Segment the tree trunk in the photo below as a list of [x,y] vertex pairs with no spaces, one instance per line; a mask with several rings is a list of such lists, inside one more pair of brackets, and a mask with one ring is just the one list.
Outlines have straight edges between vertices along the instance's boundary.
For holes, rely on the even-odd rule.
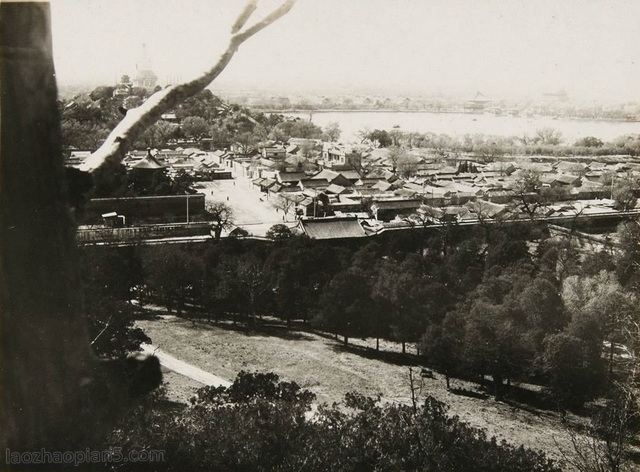
[[2,61],[1,153],[2,247],[2,357],[5,365],[0,383],[3,387],[2,441],[16,447],[49,445],[58,438],[51,432],[70,428],[71,413],[79,400],[77,387],[81,378],[91,376],[91,357],[87,330],[79,314],[81,303],[78,293],[69,287],[77,284],[76,260],[73,239],[73,221],[65,204],[67,198],[62,160],[59,120],[56,105],[57,92],[51,52],[48,4],[31,4],[3,3],[1,7]]
[[406,345],[405,341],[402,341],[402,354],[406,354]]
[[346,346],[348,345],[349,337],[348,335],[344,335],[344,345]]
[[379,342],[380,338],[378,337],[376,337],[376,351],[379,351]]
[[503,381],[502,377],[498,375],[493,375],[493,379],[494,395],[496,399],[500,399],[502,395],[502,391]]
[[[109,429],[126,403],[127,390],[116,384],[116,377],[122,370],[109,370],[92,355],[81,298],[73,211],[68,204],[68,188],[64,169],[50,31],[50,5],[44,2],[20,3],[0,3],[1,85],[2,90],[0,157],[0,229],[0,285],[2,292],[0,326],[0,357],[4,364],[0,372],[0,450],[73,450]],[[159,377],[150,380],[157,385],[161,376],[156,358],[150,369]]]

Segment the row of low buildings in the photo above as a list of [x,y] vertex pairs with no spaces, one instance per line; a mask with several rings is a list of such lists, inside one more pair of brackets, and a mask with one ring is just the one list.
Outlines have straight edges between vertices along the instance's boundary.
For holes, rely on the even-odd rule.
[[[303,218],[343,218],[367,221],[369,226],[394,225],[403,222],[416,225],[448,219],[469,221],[486,218],[518,217],[514,199],[522,196],[522,180],[535,174],[539,190],[545,187],[556,189],[565,202],[581,202],[580,211],[584,214],[592,208],[599,213],[613,209],[612,190],[617,179],[640,176],[640,164],[625,156],[608,162],[569,160],[550,158],[513,158],[485,164],[475,162],[472,156],[460,156],[447,160],[420,150],[409,152],[401,165],[391,162],[388,149],[371,148],[365,145],[345,145],[314,140],[293,139],[286,143],[266,143],[250,153],[240,153],[237,149],[205,151],[196,147],[130,152],[123,161],[131,169],[165,169],[172,177],[182,172],[201,180],[207,180],[240,176],[251,180],[254,189],[286,213],[293,212]],[[545,205],[545,216],[561,213],[563,202]],[[536,199],[536,191],[530,191],[526,198]]]

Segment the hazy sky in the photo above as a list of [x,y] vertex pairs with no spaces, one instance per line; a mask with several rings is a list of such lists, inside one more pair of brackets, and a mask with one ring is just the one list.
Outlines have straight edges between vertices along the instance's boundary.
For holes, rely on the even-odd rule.
[[[563,89],[577,99],[640,100],[640,0],[299,0],[289,14],[246,42],[218,80],[216,88],[233,86],[247,88],[347,89],[376,88],[392,91],[429,94],[440,93],[473,96],[477,90],[496,98],[538,94]],[[54,55],[58,77],[62,83],[90,81],[110,84],[122,73],[133,74],[145,42],[160,84],[165,84],[169,77],[180,73],[184,79],[207,67],[225,42],[230,25],[244,2],[235,0],[52,0]],[[265,6],[280,3],[267,0]]]

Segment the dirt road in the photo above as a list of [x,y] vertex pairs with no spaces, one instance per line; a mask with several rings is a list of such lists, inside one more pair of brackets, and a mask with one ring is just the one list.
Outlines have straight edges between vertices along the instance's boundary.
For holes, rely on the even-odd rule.
[[278,210],[274,205],[274,196],[261,193],[259,189],[252,187],[251,180],[239,177],[231,180],[219,180],[208,182],[200,182],[198,190],[205,194],[205,202],[220,202],[225,203],[233,209],[235,224],[247,230],[251,234],[262,237],[273,224],[284,223],[293,227],[297,222],[291,209],[284,219],[282,210]]
[[192,365],[182,361],[164,352],[154,345],[142,344],[141,346],[144,353],[156,356],[159,360],[161,365],[166,368],[177,373],[192,379],[203,384],[217,387],[220,386],[229,387],[231,382],[215,375],[209,373]]

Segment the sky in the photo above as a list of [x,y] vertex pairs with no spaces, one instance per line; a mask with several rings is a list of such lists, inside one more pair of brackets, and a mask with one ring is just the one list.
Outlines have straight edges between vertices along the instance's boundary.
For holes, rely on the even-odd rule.
[[[375,90],[398,94],[427,95],[441,94],[472,98],[478,90],[492,98],[525,98],[565,89],[571,97],[579,100],[640,101],[640,0],[300,0],[285,17],[245,42],[213,86],[220,89],[322,91],[364,92]],[[238,0],[51,0],[54,59],[60,84],[113,84],[122,73],[134,74],[145,44],[161,86],[177,76],[186,79],[209,67],[227,42],[230,26],[245,2]],[[256,18],[280,2],[262,0]]]

